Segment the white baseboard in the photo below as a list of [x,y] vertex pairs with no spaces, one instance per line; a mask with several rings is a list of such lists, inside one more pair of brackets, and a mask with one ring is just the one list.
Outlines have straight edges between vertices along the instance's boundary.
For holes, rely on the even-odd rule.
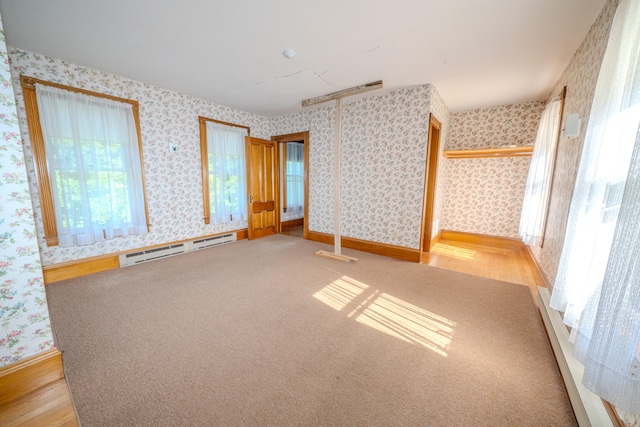
[[573,354],[573,344],[569,342],[569,332],[563,322],[560,313],[549,306],[550,296],[548,288],[538,287],[538,295],[540,311],[560,370],[579,426],[584,427],[613,427],[614,425],[601,398],[586,388],[582,383],[584,368],[583,364],[578,361]]

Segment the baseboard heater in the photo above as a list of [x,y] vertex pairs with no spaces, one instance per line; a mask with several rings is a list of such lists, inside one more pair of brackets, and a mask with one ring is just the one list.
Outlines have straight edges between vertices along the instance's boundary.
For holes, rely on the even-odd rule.
[[237,240],[237,235],[234,231],[234,233],[230,233],[211,237],[194,240],[189,242],[189,250],[197,250],[204,249],[223,244],[234,242]]
[[550,307],[550,295],[547,288],[538,287],[538,298],[541,316],[547,331],[551,345],[564,381],[578,424],[582,427],[609,427],[614,425],[601,398],[586,388],[582,383],[584,367],[573,355],[573,344],[569,342],[569,333],[562,320],[560,313]]
[[120,267],[125,267],[181,254],[233,242],[237,241],[237,234],[234,232],[210,237],[197,239],[181,243],[145,250],[122,254],[119,255],[119,263]]

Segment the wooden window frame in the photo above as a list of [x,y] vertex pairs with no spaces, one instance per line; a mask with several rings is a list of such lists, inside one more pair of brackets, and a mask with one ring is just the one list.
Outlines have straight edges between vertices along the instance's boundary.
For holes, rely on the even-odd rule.
[[210,197],[209,180],[208,157],[207,139],[206,130],[206,122],[210,122],[246,129],[247,131],[247,136],[250,136],[250,127],[213,119],[202,116],[199,116],[200,139],[201,157],[202,188],[204,213],[203,218],[205,224],[210,224]]
[[552,160],[553,162],[548,193],[545,195],[546,199],[545,207],[546,211],[541,233],[541,238],[539,244],[540,248],[543,248],[546,237],[547,225],[549,219],[549,215],[551,202],[551,198],[553,191],[553,184],[555,177],[556,167],[559,148],[563,132],[564,110],[567,93],[567,86],[563,86],[559,95],[560,101],[560,110],[558,130],[556,137],[556,142],[554,151],[552,155],[553,159]]
[[98,98],[103,98],[131,105],[135,124],[140,159],[144,208],[148,231],[150,227],[145,181],[141,132],[139,116],[139,106],[138,101],[117,97],[35,78],[23,74],[20,78],[24,101],[31,145],[34,155],[44,231],[44,238],[48,246],[58,246],[58,235],[51,183],[47,165],[45,145],[40,120],[39,109],[36,96],[36,83],[46,86],[53,87]]

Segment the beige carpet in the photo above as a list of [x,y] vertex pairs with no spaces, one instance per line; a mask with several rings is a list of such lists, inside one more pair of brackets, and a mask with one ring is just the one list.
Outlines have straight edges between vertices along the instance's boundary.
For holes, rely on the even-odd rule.
[[145,264],[52,284],[46,287],[58,349],[62,351],[68,382],[83,426],[255,426],[259,425],[388,426],[567,426],[576,424],[528,288],[354,251],[344,251],[360,259],[349,265],[312,255],[315,250],[329,247],[289,236],[274,236],[254,241],[244,241]]

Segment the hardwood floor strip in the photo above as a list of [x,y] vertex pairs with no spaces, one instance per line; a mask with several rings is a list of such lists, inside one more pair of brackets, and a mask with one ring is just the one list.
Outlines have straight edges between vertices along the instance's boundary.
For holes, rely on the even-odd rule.
[[[494,279],[528,286],[535,298],[540,280],[536,280],[537,275],[533,272],[522,250],[512,249],[481,244],[476,244],[465,241],[447,240],[443,237],[432,248],[431,252],[422,254],[421,263],[431,266],[477,276],[486,277]],[[492,240],[479,240],[485,243]]]
[[77,418],[66,382],[64,377],[51,383],[13,401],[0,406],[0,423],[3,427],[42,426],[54,427],[69,426],[79,426]]
[[61,353],[55,348],[26,359],[7,366],[0,369],[0,406],[19,398],[50,383],[65,377],[64,376]]

